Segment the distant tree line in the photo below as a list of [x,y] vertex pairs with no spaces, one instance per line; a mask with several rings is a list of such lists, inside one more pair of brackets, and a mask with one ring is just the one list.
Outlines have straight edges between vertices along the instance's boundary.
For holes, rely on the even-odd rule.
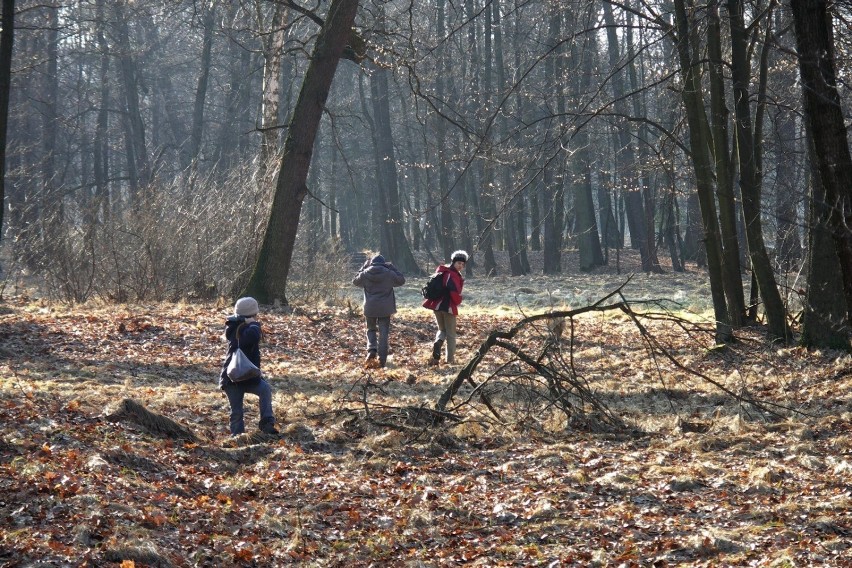
[[[843,26],[852,15],[846,4],[817,0],[655,0],[650,2],[581,0],[344,1],[88,0],[73,2],[18,0],[15,9],[14,50],[11,59],[3,220],[4,274],[17,270],[36,275],[52,295],[76,302],[97,296],[119,301],[238,293],[267,280],[284,280],[266,299],[287,301],[283,287],[302,272],[293,262],[349,251],[380,250],[409,272],[418,271],[414,251],[444,260],[455,247],[476,252],[467,270],[482,276],[498,274],[497,252],[507,254],[511,276],[531,273],[530,254],[541,254],[545,274],[559,274],[569,254],[588,272],[612,262],[620,248],[637,249],[644,271],[661,272],[663,263],[680,272],[689,261],[708,269],[719,341],[729,341],[738,327],[762,319],[772,340],[791,340],[790,289],[805,290],[801,338],[807,344],[848,346],[852,283],[851,206],[844,104],[850,47]],[[311,62],[317,63],[317,40],[343,46],[327,93],[314,93],[323,113],[314,133],[303,128],[298,110]],[[272,206],[283,187],[288,139],[310,167],[299,190]],[[332,27],[338,10],[355,9],[354,30]],[[277,241],[290,249],[268,264],[263,260]],[[280,235],[299,226],[294,244]],[[802,275],[793,287],[784,287],[790,273]]]

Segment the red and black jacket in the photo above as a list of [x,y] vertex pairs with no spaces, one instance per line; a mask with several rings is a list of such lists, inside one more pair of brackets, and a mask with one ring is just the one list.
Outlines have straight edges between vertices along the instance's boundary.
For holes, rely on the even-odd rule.
[[447,292],[443,298],[435,300],[426,299],[422,305],[426,308],[437,311],[444,311],[456,315],[459,313],[457,307],[463,302],[462,292],[464,283],[464,279],[460,273],[451,266],[439,265],[436,271],[444,276],[444,287]]

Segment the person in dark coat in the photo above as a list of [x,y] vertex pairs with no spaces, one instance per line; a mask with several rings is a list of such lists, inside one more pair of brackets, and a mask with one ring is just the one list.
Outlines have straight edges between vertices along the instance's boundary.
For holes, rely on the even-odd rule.
[[435,271],[444,276],[443,285],[446,294],[441,298],[434,300],[426,299],[422,305],[427,308],[433,310],[438,330],[432,346],[432,356],[429,361],[429,365],[439,365],[442,348],[446,341],[446,363],[451,364],[455,363],[456,339],[456,330],[458,307],[462,302],[462,293],[464,282],[462,272],[469,257],[468,253],[462,250],[452,252],[450,264],[444,265],[439,265]]
[[365,364],[368,368],[385,367],[387,360],[389,345],[390,321],[392,315],[396,313],[396,304],[394,287],[402,286],[405,282],[405,276],[390,262],[386,262],[384,257],[380,254],[373,257],[365,263],[353,280],[353,284],[364,289],[363,311],[366,323],[367,351],[367,356]]
[[259,345],[262,335],[260,323],[256,320],[259,310],[258,302],[254,298],[244,297],[236,301],[233,315],[227,318],[223,337],[228,341],[228,349],[219,378],[219,386],[227,396],[230,406],[230,432],[233,437],[245,432],[243,403],[245,394],[249,393],[258,396],[260,413],[259,430],[268,434],[277,434],[272,407],[272,393],[270,384],[261,376],[235,383],[228,378],[226,370],[231,358],[238,347],[242,350],[250,361],[260,369],[261,360]]

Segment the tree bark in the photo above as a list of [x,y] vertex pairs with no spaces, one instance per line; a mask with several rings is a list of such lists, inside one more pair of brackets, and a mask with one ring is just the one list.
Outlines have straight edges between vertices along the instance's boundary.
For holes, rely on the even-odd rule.
[[616,175],[620,186],[624,188],[625,207],[632,246],[640,251],[643,272],[660,272],[659,265],[654,266],[651,250],[650,228],[646,226],[645,215],[631,132],[626,118],[629,114],[626,99],[626,91],[623,67],[619,53],[619,47],[614,18],[610,2],[603,2],[604,17],[607,27],[608,51],[613,87],[614,107],[616,112],[622,119],[618,121],[613,136],[616,146],[617,164]]
[[371,99],[373,114],[373,139],[375,148],[377,192],[382,205],[378,209],[383,213],[383,217],[379,219],[382,236],[382,253],[386,258],[391,259],[401,271],[414,274],[420,272],[404,233],[402,208],[400,203],[397,164],[390,121],[389,91],[388,84],[388,70],[375,68],[370,77]]
[[359,0],[332,0],[327,16],[318,35],[289,126],[282,156],[279,163],[276,187],[269,219],[260,252],[248,284],[242,293],[255,297],[260,303],[271,303],[277,300],[287,306],[286,287],[303,202],[308,193],[306,182],[312,155],[314,142],[325,105],[338,63],[350,39]]
[[[260,162],[262,174],[259,179],[264,180],[266,169],[272,162],[278,154],[281,74],[282,70],[282,61],[286,31],[285,26],[289,11],[283,3],[276,3],[270,7],[272,14],[270,21],[270,27],[262,39],[264,61],[261,114],[261,155]],[[263,26],[264,18],[258,13],[258,23]]]
[[723,283],[726,294],[731,325],[739,328],[744,322],[746,310],[740,259],[739,242],[737,236],[737,216],[729,142],[729,114],[726,103],[721,42],[721,23],[719,15],[718,0],[708,5],[708,36],[710,99],[711,148],[715,162],[716,182],[716,191],[719,207],[719,212],[722,254]]
[[139,94],[138,73],[131,46],[129,30],[122,2],[115,2],[113,7],[116,18],[116,37],[125,102],[125,130],[126,152],[129,180],[132,198],[137,198],[136,193],[139,188],[146,187],[150,179],[150,169],[145,138],[145,128],[140,109]]
[[806,119],[806,127],[811,167],[811,191],[808,224],[809,258],[807,269],[807,286],[803,311],[800,344],[807,347],[849,350],[852,331],[848,320],[846,303],[837,300],[844,297],[843,277],[831,224],[832,208],[828,205],[818,166],[819,159],[814,154],[813,134]]
[[[543,176],[543,255],[543,274],[557,274],[561,272],[562,226],[564,218],[564,195],[562,170],[559,158],[555,158],[545,165]],[[565,101],[564,90],[560,87],[561,82],[557,77],[561,75],[565,63],[564,48],[560,43],[562,22],[562,13],[557,2],[551,2],[548,32],[548,40],[551,50],[551,55],[545,62],[545,80],[548,91],[560,95],[558,100],[560,114],[564,115]],[[548,128],[545,137],[549,135],[553,128]],[[561,144],[558,152],[561,153]]]
[[811,207],[824,207],[828,209],[826,223],[830,229],[842,275],[847,317],[851,322],[852,306],[852,236],[849,229],[852,225],[852,159],[849,148],[846,125],[836,84],[834,40],[826,0],[796,0],[791,3],[795,27],[801,79],[804,95],[805,121],[813,138],[814,151],[812,156],[824,194],[814,196]]
[[[440,200],[440,222],[439,233],[441,250],[447,261],[455,248],[454,237],[454,216],[455,212],[450,197],[450,189],[447,145],[447,124],[443,117],[435,115],[436,122],[438,169],[438,191]],[[446,94],[445,77],[449,76],[449,67],[446,52],[446,48],[439,53],[438,72],[436,79],[436,96],[439,101],[446,101]],[[437,36],[443,38],[446,34],[446,6],[444,0],[439,0],[436,5],[437,15]]]
[[203,39],[199,75],[195,92],[189,154],[192,160],[198,159],[201,150],[204,125],[204,111],[211,65],[211,56],[214,25],[217,1],[213,0],[209,5],[205,4],[202,10]]
[[[518,219],[519,211],[522,207],[521,201],[521,195],[514,195],[512,180],[512,168],[504,164],[500,169],[501,173],[500,189],[502,194],[503,211],[502,213],[505,239],[512,277],[526,274],[522,255],[521,238]],[[493,23],[492,31],[494,38],[494,68],[496,72],[496,91],[498,95],[498,100],[504,105],[508,105],[508,98],[503,96],[507,91],[506,71],[503,44],[503,33],[500,0],[492,0],[491,4]],[[501,140],[508,142],[509,138],[509,131],[506,112],[498,114],[496,118]]]
[[731,63],[735,109],[735,122],[740,169],[740,185],[742,197],[744,221],[753,273],[757,281],[767,320],[769,338],[787,343],[791,338],[791,332],[786,320],[786,310],[775,280],[772,265],[764,244],[761,217],[761,191],[755,151],[754,134],[751,123],[748,86],[749,80],[749,68],[746,47],[746,38],[743,20],[741,0],[728,0],[732,50]]
[[0,18],[0,24],[3,28],[0,32],[0,239],[2,239],[3,231],[3,220],[5,208],[5,184],[8,113],[10,97],[11,75],[11,65],[14,40],[14,14],[15,4],[14,0],[2,0],[2,14]]
[[701,83],[698,71],[698,66],[690,47],[690,27],[684,0],[674,0],[677,30],[676,40],[683,79],[682,95],[690,134],[690,147],[696,179],[697,193],[703,225],[714,313],[716,320],[716,341],[722,343],[731,341],[733,337],[722,278],[722,253],[712,177],[713,167],[709,156],[708,131],[701,92]]
[[[109,220],[111,212],[109,189],[109,169],[110,163],[109,140],[109,124],[110,92],[108,79],[109,75],[110,59],[109,49],[105,35],[105,0],[96,0],[96,34],[98,47],[100,54],[100,100],[96,122],[94,142],[94,173],[96,209],[100,210],[105,223]],[[97,211],[92,215],[97,219]]]

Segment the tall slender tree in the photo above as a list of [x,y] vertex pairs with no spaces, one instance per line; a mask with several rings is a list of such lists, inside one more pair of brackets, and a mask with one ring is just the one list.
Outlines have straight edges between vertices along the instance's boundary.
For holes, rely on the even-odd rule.
[[761,196],[760,175],[756,158],[754,130],[752,125],[749,92],[749,65],[747,57],[747,39],[743,19],[743,6],[741,0],[728,0],[731,41],[731,64],[735,110],[735,124],[740,170],[740,184],[743,207],[744,222],[749,248],[749,254],[753,272],[757,280],[767,320],[769,337],[784,342],[791,340],[791,332],[787,323],[785,307],[776,283],[771,263],[764,243],[761,216]]
[[243,294],[254,296],[261,303],[271,303],[277,300],[286,306],[286,284],[297,234],[302,203],[308,194],[306,182],[313,152],[314,141],[338,63],[346,47],[353,45],[353,26],[359,0],[332,0],[325,20],[318,35],[289,126],[282,156],[278,166],[276,187],[269,219],[258,259]]
[[0,18],[0,63],[0,239],[3,234],[3,222],[5,207],[6,152],[8,116],[11,84],[11,67],[14,38],[14,20],[15,0],[2,0],[0,7],[2,11]]

